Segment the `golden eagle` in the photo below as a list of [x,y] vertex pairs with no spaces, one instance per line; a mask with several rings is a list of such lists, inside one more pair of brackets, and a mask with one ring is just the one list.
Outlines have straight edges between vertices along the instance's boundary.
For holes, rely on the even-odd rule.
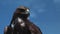
[[4,34],[42,34],[42,33],[39,27],[34,24],[30,21],[29,20],[28,18],[30,14],[30,10],[29,12],[30,9],[24,6],[21,6],[17,8],[13,15],[13,17],[11,21],[10,25],[8,25],[8,26],[4,28]]

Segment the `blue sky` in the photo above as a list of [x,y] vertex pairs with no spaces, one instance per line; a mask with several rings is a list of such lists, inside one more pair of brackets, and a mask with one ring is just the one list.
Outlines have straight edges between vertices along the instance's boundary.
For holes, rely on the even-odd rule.
[[60,0],[0,0],[0,34],[3,34],[4,30],[4,27],[10,24],[10,22],[12,18],[14,12],[17,7],[22,6],[20,5],[26,6],[30,8],[30,12],[31,14],[29,18],[30,20],[31,21],[35,24],[41,29],[43,34],[60,34]]

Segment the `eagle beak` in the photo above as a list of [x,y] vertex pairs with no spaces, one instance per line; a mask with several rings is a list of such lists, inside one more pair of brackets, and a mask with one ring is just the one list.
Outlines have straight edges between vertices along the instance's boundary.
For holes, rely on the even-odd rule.
[[25,13],[28,14],[29,13],[29,9],[27,9]]
[[27,12],[29,12],[29,9],[27,9]]

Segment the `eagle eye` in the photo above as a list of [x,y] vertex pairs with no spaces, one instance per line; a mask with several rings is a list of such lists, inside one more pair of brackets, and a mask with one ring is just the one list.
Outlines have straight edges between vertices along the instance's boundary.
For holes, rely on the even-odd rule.
[[25,10],[23,9],[18,9],[19,12],[25,12]]

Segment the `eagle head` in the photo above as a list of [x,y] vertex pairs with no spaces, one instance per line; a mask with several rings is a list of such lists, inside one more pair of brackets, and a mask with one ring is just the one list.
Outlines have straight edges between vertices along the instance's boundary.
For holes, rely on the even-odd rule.
[[21,6],[16,9],[16,13],[20,14],[19,15],[19,17],[23,18],[27,18],[30,14],[30,12],[29,8],[28,8],[24,6]]

